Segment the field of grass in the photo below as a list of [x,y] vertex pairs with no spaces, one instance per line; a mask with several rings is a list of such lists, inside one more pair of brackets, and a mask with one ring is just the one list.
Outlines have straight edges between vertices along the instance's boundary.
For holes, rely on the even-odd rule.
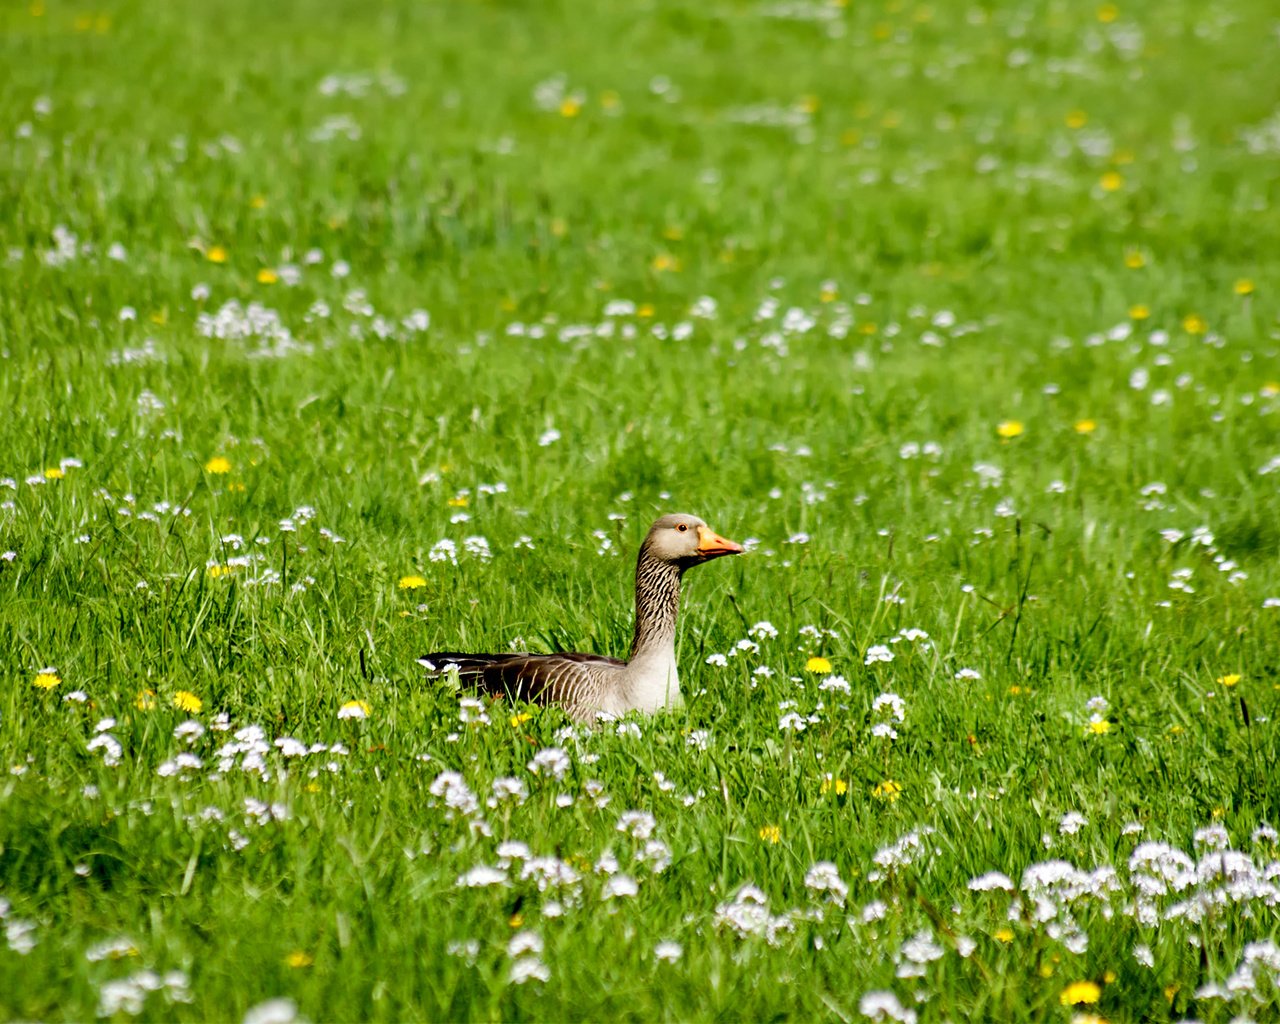
[[[1100,4],[1045,0],[618,3],[24,0],[0,8],[0,902],[0,1018],[198,1020],[1184,1020],[1280,1020],[1280,320],[1280,16],[1269,0]],[[431,649],[627,652],[633,560],[649,521],[665,511],[691,511],[751,550],[688,575],[679,634],[684,709],[582,728],[554,709],[478,703],[424,677],[414,658]]]

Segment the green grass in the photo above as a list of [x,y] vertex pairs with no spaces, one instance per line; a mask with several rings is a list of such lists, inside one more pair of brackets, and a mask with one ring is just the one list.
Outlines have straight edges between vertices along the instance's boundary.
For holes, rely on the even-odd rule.
[[[0,11],[0,480],[0,899],[0,1018],[234,1019],[276,997],[309,1019],[863,1019],[863,995],[890,989],[923,1020],[1182,1020],[1275,1019],[1276,968],[1222,1000],[1206,990],[1278,940],[1279,822],[1280,605],[1280,434],[1280,191],[1273,5],[992,3],[417,4],[335,2],[69,5],[43,0]],[[414,663],[432,648],[627,651],[634,550],[651,518],[689,510],[755,550],[688,576],[679,646],[685,709],[572,733],[559,711],[492,706],[486,725]],[[1136,914],[1134,848],[1149,840],[1186,852],[1202,876]],[[512,862],[507,885],[459,886],[508,839],[567,864],[575,880],[544,892]],[[969,879],[1054,860],[1117,874],[1074,877],[1071,896],[970,891]],[[1229,898],[1213,874],[1213,824],[1245,855]],[[872,736],[883,692],[906,702],[896,741]],[[924,837],[914,862],[883,870],[876,856],[913,830]],[[209,730],[191,742],[201,766],[169,775],[189,717]],[[848,887],[842,907],[805,880],[825,860]],[[480,804],[454,813],[436,789],[457,771]],[[526,767],[545,748],[563,748],[571,764],[558,782]],[[521,779],[528,798],[486,807],[495,778]],[[639,892],[606,899],[609,854]],[[649,839],[617,829],[629,809],[653,815]],[[763,621],[778,633],[715,664]],[[280,737],[341,749],[286,757]],[[250,302],[265,307],[257,336],[239,336]],[[119,763],[91,745],[99,727],[120,746]],[[182,975],[149,993],[140,970]]]

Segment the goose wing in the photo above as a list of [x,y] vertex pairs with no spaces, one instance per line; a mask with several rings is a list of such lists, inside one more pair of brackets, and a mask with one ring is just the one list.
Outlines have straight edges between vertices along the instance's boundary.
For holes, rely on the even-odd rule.
[[419,663],[438,676],[456,669],[462,684],[492,695],[542,704],[561,704],[572,714],[579,715],[597,706],[614,673],[626,665],[625,661],[597,655],[576,653],[541,654],[480,654],[449,652],[435,652],[420,658]]

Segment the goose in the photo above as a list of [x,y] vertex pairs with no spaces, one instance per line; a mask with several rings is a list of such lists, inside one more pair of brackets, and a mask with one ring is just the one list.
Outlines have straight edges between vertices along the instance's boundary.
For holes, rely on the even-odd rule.
[[639,550],[635,579],[635,631],[628,660],[583,653],[532,654],[528,653],[489,654],[433,652],[417,660],[437,679],[455,671],[464,686],[497,696],[561,706],[575,720],[588,722],[637,710],[647,713],[682,704],[675,654],[676,624],[682,576],[689,568],[723,556],[743,553],[743,546],[714,533],[700,517],[686,514],[667,514],[653,522]]

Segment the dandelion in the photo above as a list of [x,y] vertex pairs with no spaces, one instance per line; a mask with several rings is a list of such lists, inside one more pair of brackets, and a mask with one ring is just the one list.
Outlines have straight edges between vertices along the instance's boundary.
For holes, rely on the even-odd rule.
[[189,691],[182,690],[174,694],[173,701],[173,705],[184,712],[191,714],[197,714],[203,709],[203,702],[201,698]]
[[1097,427],[1096,421],[1092,419],[1087,418],[1079,420],[1074,424],[1074,428],[1077,433],[1083,435],[1087,435],[1093,433]]
[[1002,927],[993,933],[993,938],[1004,944],[1008,944],[1012,942],[1014,937],[1014,932],[1009,927]]
[[893,780],[884,780],[873,787],[871,791],[871,796],[889,803],[895,802],[899,797],[902,791],[901,784]]
[[811,673],[820,674],[826,674],[832,672],[832,664],[827,658],[819,656],[814,656],[807,660],[805,666],[805,670]]
[[533,716],[527,712],[521,712],[510,717],[510,724],[512,728],[518,728],[523,724],[531,720]]
[[837,796],[844,795],[848,789],[848,785],[846,781],[836,777],[831,773],[826,773],[820,786],[820,793],[824,795],[833,791]]
[[1150,308],[1144,304],[1135,304],[1129,308],[1128,313],[1129,317],[1134,320],[1144,320],[1150,318]]
[[284,959],[284,963],[289,967],[295,969],[299,969],[313,966],[314,962],[314,958],[304,951],[300,950],[296,950],[289,953]]
[[1088,121],[1088,116],[1083,110],[1072,110],[1066,115],[1065,120],[1066,126],[1074,130],[1077,130],[1084,127]]
[[770,844],[775,845],[781,842],[782,835],[780,826],[776,825],[764,825],[757,831],[760,839]]
[[1109,733],[1112,727],[1110,722],[1100,714],[1094,713],[1085,728],[1086,735],[1105,735]]
[[412,590],[419,589],[426,586],[426,582],[425,578],[419,575],[408,575],[400,578],[398,584],[399,590]]
[[1098,20],[1105,24],[1114,22],[1119,17],[1119,10],[1116,4],[1112,3],[1103,3],[1097,10],[1096,15]]
[[33,680],[33,686],[39,689],[45,690],[49,690],[60,685],[62,680],[55,668],[43,668],[36,673]]
[[1252,294],[1255,290],[1255,286],[1253,281],[1247,278],[1237,280],[1234,284],[1233,289],[1235,295],[1242,296],[1247,296]]
[[275,270],[268,268],[263,268],[258,271],[256,279],[261,284],[270,285],[279,282],[279,274]]
[[145,688],[138,693],[135,700],[135,705],[138,710],[151,710],[156,707],[157,701],[155,691],[149,688]]
[[1145,266],[1147,261],[1145,256],[1140,250],[1131,248],[1127,250],[1124,256],[1124,263],[1127,268],[1132,269],[1140,269]]
[[1182,323],[1183,328],[1188,334],[1197,335],[1204,334],[1207,330],[1207,322],[1202,316],[1196,313],[1189,313],[1183,318]]
[[1023,434],[1025,429],[1023,422],[1016,420],[1004,420],[999,423],[996,428],[997,435],[1004,440],[1008,440],[1019,436]]
[[360,700],[351,700],[344,703],[340,708],[338,712],[338,717],[340,720],[347,719],[363,719],[368,718],[371,712],[371,707],[366,701]]
[[217,264],[222,264],[226,262],[228,258],[228,251],[224,246],[218,245],[214,245],[207,250],[205,256],[208,261]]
[[207,473],[215,475],[224,475],[230,472],[232,468],[232,464],[225,456],[215,456],[206,463],[204,468]]
[[1108,171],[1102,175],[1099,181],[1099,186],[1106,192],[1115,192],[1122,188],[1124,184],[1123,176],[1119,172],[1113,171]]
[[48,480],[57,480],[65,477],[65,471],[60,467],[48,467],[43,472],[44,478]]
[[1090,981],[1078,981],[1070,983],[1060,994],[1060,1003],[1065,1006],[1095,1003],[1100,999],[1101,989],[1097,983]]
[[1217,684],[1227,688],[1235,687],[1241,680],[1242,676],[1236,673],[1220,676],[1216,680]]

